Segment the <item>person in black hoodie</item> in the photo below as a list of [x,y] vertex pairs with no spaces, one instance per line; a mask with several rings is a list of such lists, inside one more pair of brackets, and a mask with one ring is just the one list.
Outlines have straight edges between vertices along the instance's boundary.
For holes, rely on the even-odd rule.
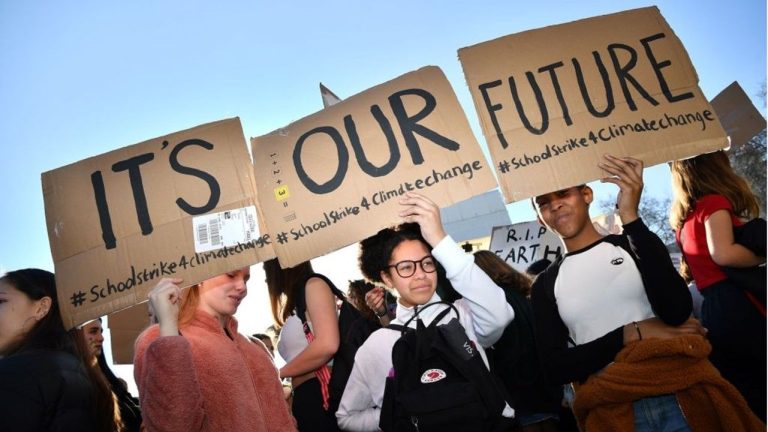
[[101,416],[95,405],[96,396],[95,390],[82,363],[75,353],[74,342],[65,329],[59,313],[54,275],[47,271],[36,269],[25,269],[6,273],[0,280],[0,414],[3,430],[18,431],[67,431],[74,430],[86,432],[99,430],[97,417]]
[[531,281],[526,275],[518,272],[493,252],[486,250],[479,250],[474,253],[475,263],[504,291],[507,302],[514,310],[515,318],[505,329],[501,337],[487,352],[492,371],[501,379],[510,398],[509,400],[516,412],[515,418],[521,432],[556,432],[558,428],[558,415],[562,394],[560,386],[552,385],[547,379],[540,361],[536,345],[534,318],[532,307],[529,300]]

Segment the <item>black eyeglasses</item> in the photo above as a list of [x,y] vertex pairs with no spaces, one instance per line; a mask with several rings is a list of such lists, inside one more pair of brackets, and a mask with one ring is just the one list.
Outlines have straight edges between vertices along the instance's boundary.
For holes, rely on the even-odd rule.
[[418,261],[408,260],[403,260],[393,265],[389,265],[388,268],[393,266],[400,277],[407,278],[413,276],[416,271],[416,265],[419,264],[425,273],[432,273],[436,271],[436,264],[432,255],[428,255]]

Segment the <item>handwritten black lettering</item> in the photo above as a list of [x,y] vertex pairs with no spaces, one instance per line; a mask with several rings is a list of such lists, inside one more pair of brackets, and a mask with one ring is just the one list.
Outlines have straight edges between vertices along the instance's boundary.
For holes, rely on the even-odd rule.
[[112,172],[118,172],[127,170],[129,174],[129,178],[134,198],[134,202],[141,231],[144,236],[152,233],[153,229],[149,213],[140,170],[140,165],[151,161],[155,158],[153,153],[145,153],[116,163],[112,165]]
[[384,115],[378,105],[371,106],[371,113],[378,123],[387,140],[390,156],[388,161],[380,167],[377,167],[369,161],[361,144],[352,116],[348,115],[344,117],[345,128],[350,139],[350,143],[353,149],[358,164],[363,171],[372,177],[380,177],[389,174],[397,165],[400,159],[400,152],[397,141],[395,137],[388,119]]
[[[321,126],[304,133],[298,140],[294,148],[293,155],[293,162],[300,181],[311,192],[319,195],[332,192],[340,186],[346,174],[348,167],[349,153],[340,134],[335,128],[328,126]],[[325,134],[329,136],[336,147],[338,165],[335,173],[331,179],[322,184],[317,183],[309,176],[304,167],[301,156],[306,140],[310,137],[317,134]]]
[[214,145],[201,139],[189,139],[178,144],[174,147],[169,156],[169,161],[173,170],[179,173],[197,177],[206,182],[210,190],[210,195],[208,201],[204,205],[197,207],[190,204],[180,196],[176,201],[178,207],[190,215],[198,215],[207,213],[213,210],[218,204],[221,192],[219,184],[215,177],[208,173],[198,169],[185,166],[178,162],[178,157],[181,151],[185,148],[192,145],[199,146],[207,150],[213,150]]
[[[414,88],[400,91],[395,93],[388,98],[394,114],[397,120],[406,145],[410,153],[413,164],[418,165],[422,164],[424,160],[421,150],[415,136],[416,133],[443,148],[450,151],[456,151],[461,147],[458,143],[418,123],[434,111],[437,105],[435,97],[426,90]],[[403,100],[404,96],[415,96],[420,97],[424,100],[425,104],[424,108],[413,116],[407,114]]]
[[[584,107],[594,118],[606,118],[615,111],[617,104],[613,83],[617,82],[628,108],[636,112],[642,99],[652,106],[660,105],[655,95],[661,93],[670,104],[694,97],[690,91],[674,95],[665,75],[674,66],[671,60],[658,57],[659,45],[665,41],[666,34],[658,33],[634,41],[634,45],[643,47],[638,49],[627,43],[614,42],[590,52],[591,58],[570,57],[570,62],[557,61],[513,75],[498,79],[492,79],[478,84],[477,89],[501,147],[507,149],[510,143],[503,133],[516,123],[517,118],[526,131],[534,135],[541,135],[548,131],[553,117],[562,118],[566,126],[572,126],[574,121],[569,112],[581,109],[572,105],[577,101],[567,100],[562,87],[566,77],[575,78]],[[506,112],[512,109],[499,102],[505,84],[514,105],[514,113]],[[639,70],[650,67],[654,74],[640,75]],[[589,76],[599,76],[599,81],[589,80],[587,70],[595,70]],[[554,92],[542,91],[550,85]],[[606,54],[610,59],[610,66],[604,60]],[[549,112],[559,106],[560,113]],[[531,101],[526,105],[522,101]]]
[[96,171],[91,174],[91,181],[93,189],[102,232],[102,236],[107,250],[116,248],[116,239],[113,230],[102,176],[101,171]]
[[[310,192],[317,194],[327,194],[337,189],[342,183],[348,170],[349,158],[349,151],[341,134],[336,128],[329,126],[319,126],[303,134],[296,142],[293,152],[293,163],[300,181]],[[433,112],[437,106],[437,101],[431,93],[422,89],[406,89],[392,94],[388,98],[392,111],[397,121],[413,164],[419,165],[425,162],[416,134],[449,151],[456,151],[461,147],[458,143],[419,123]],[[389,151],[389,159],[380,166],[374,165],[367,156],[360,140],[353,117],[349,115],[344,117],[345,130],[349,138],[357,162],[363,172],[372,177],[379,177],[391,173],[397,166],[401,158],[400,150],[390,123],[378,105],[374,104],[370,110],[386,139]],[[337,161],[336,172],[327,182],[321,183],[310,177],[304,166],[303,151],[308,139],[316,134],[324,134],[331,138],[337,152]],[[410,115],[406,112],[404,100],[407,97],[420,97],[424,102],[424,106],[417,114]]]
[[670,60],[665,60],[658,62],[655,55],[652,50],[650,43],[659,39],[666,38],[662,32],[642,39],[640,41],[643,45],[645,49],[647,57],[648,57],[656,75],[662,91],[666,98],[670,102],[676,102],[695,97],[691,92],[684,93],[677,95],[672,95],[670,88],[662,72],[662,69],[671,65],[672,64]]
[[[636,111],[637,107],[634,101],[627,85],[628,80],[633,85],[640,95],[653,105],[657,106],[658,102],[650,95],[629,72],[636,66],[637,60],[637,52],[631,46],[619,43],[609,44],[607,48],[611,57],[617,77],[630,110]],[[629,54],[629,59],[624,65],[620,64],[618,50],[622,50]]]
[[596,130],[588,131],[587,136],[575,137],[568,137],[560,144],[546,144],[543,151],[539,153],[524,153],[513,156],[509,159],[501,161],[498,166],[498,174],[503,174],[537,164],[552,157],[556,157],[594,145],[609,142],[614,139],[633,134],[656,133],[669,128],[691,126],[697,125],[701,131],[705,131],[708,123],[715,120],[714,114],[708,110],[674,114],[665,113],[662,117],[655,119],[642,118],[632,122],[618,125],[614,124]]

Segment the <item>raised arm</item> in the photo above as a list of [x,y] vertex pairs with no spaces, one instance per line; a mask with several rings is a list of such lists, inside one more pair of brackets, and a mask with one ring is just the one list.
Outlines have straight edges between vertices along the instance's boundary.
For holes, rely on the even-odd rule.
[[487,274],[474,264],[473,257],[465,253],[452,238],[445,233],[440,217],[440,211],[436,204],[423,195],[408,192],[399,202],[405,207],[400,213],[405,222],[415,222],[419,224],[422,235],[433,249],[432,253],[446,270],[446,274],[456,291],[462,295],[472,314],[475,333],[481,345],[490,346],[499,339],[504,329],[514,316],[514,312],[507,302],[503,290],[494,283]]
[[143,332],[136,341],[134,361],[134,376],[139,392],[143,420],[149,431],[198,431],[203,428],[207,417],[189,343],[183,336],[160,336],[159,326],[152,326]]
[[143,419],[149,430],[166,431],[197,431],[202,429],[207,417],[189,343],[179,332],[178,319],[181,296],[181,290],[178,285],[182,279],[167,279],[163,278],[149,293],[149,300],[158,320],[158,325],[152,326],[143,332],[136,341],[134,353],[134,376],[139,392]]
[[632,250],[637,258],[636,263],[641,274],[648,299],[654,312],[661,320],[670,325],[680,325],[688,319],[692,312],[692,300],[686,284],[673,265],[666,248],[659,238],[648,229],[639,217],[638,210],[643,187],[643,161],[628,157],[620,158],[606,154],[599,167],[611,174],[600,181],[616,184],[619,188],[617,207]]

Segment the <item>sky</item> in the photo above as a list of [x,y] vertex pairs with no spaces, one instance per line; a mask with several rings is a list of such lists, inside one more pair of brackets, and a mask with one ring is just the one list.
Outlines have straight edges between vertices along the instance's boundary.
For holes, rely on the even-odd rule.
[[[458,49],[512,33],[655,4],[641,1],[490,1],[462,2],[393,0],[385,2],[328,1],[324,2],[203,1],[121,2],[77,1],[0,1],[0,192],[0,272],[32,266],[54,271],[48,241],[40,176],[44,172],[142,141],[212,121],[240,116],[246,137],[259,136],[322,109],[317,83],[322,82],[343,99],[425,65],[441,67],[455,90],[480,144],[485,144],[457,55]],[[764,0],[660,0],[655,3],[686,48],[697,72],[704,95],[710,99],[732,82],[737,80],[765,116],[764,100],[757,96],[766,80],[766,4]],[[255,266],[249,295],[238,314],[243,332],[261,331],[271,323],[260,264]],[[359,277],[354,246],[316,261],[315,267],[344,288],[348,279]],[[662,165],[645,170],[646,193],[661,197],[670,195],[668,168]],[[507,205],[512,222],[531,220],[534,216],[527,202]],[[615,193],[611,186],[596,185],[597,200]]]

